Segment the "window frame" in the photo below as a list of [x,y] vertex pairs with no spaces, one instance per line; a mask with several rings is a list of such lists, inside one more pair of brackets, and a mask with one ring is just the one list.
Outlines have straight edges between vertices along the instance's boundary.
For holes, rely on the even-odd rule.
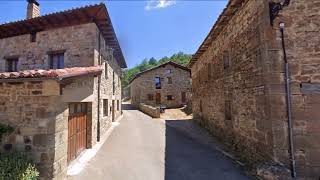
[[32,42],[36,42],[37,37],[37,33],[36,32],[32,32],[31,34],[30,32],[30,40],[31,44]]
[[167,77],[168,83],[169,84],[173,84],[172,77]]
[[[157,89],[161,89],[162,88],[161,85],[161,77],[155,77],[155,88]],[[158,78],[159,82],[157,84],[157,80]]]
[[231,65],[231,61],[229,52],[228,51],[224,51],[223,56],[224,69],[228,69]]
[[105,117],[109,116],[109,112],[108,109],[109,111],[108,105],[109,107],[108,103],[108,99],[103,99],[103,117]]
[[6,61],[6,72],[17,72],[18,70],[18,64],[19,58],[15,57],[17,58],[7,58]]
[[172,74],[173,73],[172,69],[166,69],[165,72],[167,74]]
[[[64,67],[65,61],[64,63],[65,57],[65,51],[58,51],[56,52],[52,52],[48,53],[49,57],[49,69],[64,69]],[[58,57],[58,62],[55,64],[57,64],[56,66],[58,67],[54,67],[54,57],[58,56],[56,57]],[[63,60],[62,66],[61,64],[60,57],[63,57],[62,62]]]
[[225,120],[232,120],[232,108],[231,101],[230,100],[226,100],[225,103]]

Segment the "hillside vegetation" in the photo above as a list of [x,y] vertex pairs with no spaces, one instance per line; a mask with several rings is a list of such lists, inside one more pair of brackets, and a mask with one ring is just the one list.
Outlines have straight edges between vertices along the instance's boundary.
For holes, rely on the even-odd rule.
[[170,61],[172,61],[181,65],[186,66],[189,62],[191,58],[191,55],[183,53],[184,52],[180,52],[175,54],[170,57],[164,57],[158,60],[152,57],[153,58],[148,59],[144,59],[141,63],[134,67],[129,69],[124,70],[123,75],[122,82],[122,86],[125,87],[127,86],[130,81],[135,75],[148,69],[152,68]]

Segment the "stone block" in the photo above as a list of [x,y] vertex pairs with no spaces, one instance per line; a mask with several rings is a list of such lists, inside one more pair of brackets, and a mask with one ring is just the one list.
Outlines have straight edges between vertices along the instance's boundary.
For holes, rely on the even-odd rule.
[[48,135],[46,134],[37,134],[33,136],[33,144],[34,146],[45,147],[48,145]]

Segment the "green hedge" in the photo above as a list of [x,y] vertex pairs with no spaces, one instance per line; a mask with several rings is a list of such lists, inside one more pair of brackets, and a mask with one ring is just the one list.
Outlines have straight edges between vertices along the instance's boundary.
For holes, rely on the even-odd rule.
[[39,175],[39,173],[32,162],[32,160],[30,159],[24,154],[16,152],[12,152],[10,153],[0,153],[0,180],[36,180]]

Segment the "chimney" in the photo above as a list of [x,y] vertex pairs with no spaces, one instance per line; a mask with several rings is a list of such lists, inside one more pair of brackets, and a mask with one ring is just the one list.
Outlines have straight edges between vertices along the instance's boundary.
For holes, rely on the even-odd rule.
[[28,3],[27,8],[27,19],[28,19],[34,18],[40,16],[40,9],[39,5],[41,5],[35,0],[27,0]]

